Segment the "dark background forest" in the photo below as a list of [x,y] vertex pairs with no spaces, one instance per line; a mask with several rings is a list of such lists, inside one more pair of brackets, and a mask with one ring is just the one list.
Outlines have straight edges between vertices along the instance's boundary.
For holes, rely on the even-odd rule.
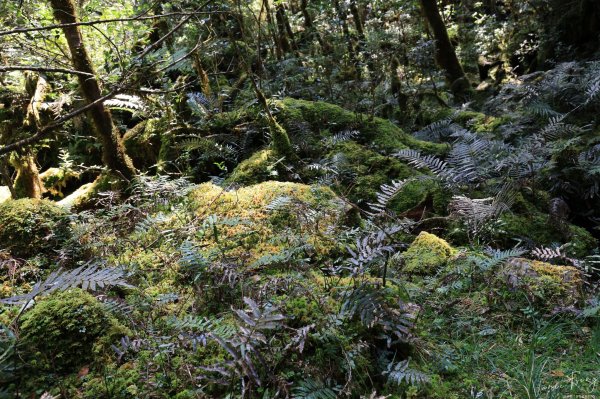
[[112,0],[2,0],[0,8],[0,398],[64,398],[551,398],[600,396],[600,247],[600,2],[593,0],[386,0]]

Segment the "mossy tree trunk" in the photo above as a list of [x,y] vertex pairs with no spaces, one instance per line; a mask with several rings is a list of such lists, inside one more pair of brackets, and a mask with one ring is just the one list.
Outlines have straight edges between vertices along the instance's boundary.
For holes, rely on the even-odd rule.
[[[126,179],[131,179],[136,173],[132,163],[125,151],[119,131],[115,126],[110,111],[101,103],[97,103],[89,112],[94,127],[102,145],[103,161],[106,167],[120,174]],[[71,54],[72,63],[75,69],[95,76],[95,71],[85,46],[80,28],[75,25],[63,27],[63,32],[66,38]],[[62,24],[75,24],[80,21],[73,0],[50,0],[55,19]],[[91,104],[102,97],[99,81],[94,77],[78,76],[80,88],[85,99]]]
[[454,48],[451,42],[445,25],[438,9],[437,0],[420,0],[423,12],[428,23],[431,28],[435,42],[436,53],[435,55],[437,64],[444,70],[446,77],[451,86],[452,91],[456,94],[464,94],[469,88],[469,83],[465,76],[464,71],[459,61]]
[[[42,197],[44,187],[40,177],[36,159],[36,150],[32,148],[27,148],[13,154],[10,158],[10,163],[16,172],[16,176],[11,194],[15,199],[24,198],[33,198],[38,199]],[[27,111],[23,121],[23,129],[32,133],[43,126],[40,113],[42,105],[51,87],[43,74],[38,75],[26,73],[25,86],[26,90],[31,99],[27,107]]]

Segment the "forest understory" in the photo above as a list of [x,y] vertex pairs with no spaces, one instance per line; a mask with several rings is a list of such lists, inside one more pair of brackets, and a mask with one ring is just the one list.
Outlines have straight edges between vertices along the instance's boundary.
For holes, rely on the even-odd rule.
[[0,1],[0,398],[52,399],[357,398],[365,399],[454,398],[600,398],[600,3],[595,0],[387,0],[47,0]]

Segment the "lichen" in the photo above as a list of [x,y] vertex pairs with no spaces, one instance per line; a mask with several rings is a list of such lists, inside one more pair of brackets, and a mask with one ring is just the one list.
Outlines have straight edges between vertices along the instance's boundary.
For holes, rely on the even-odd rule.
[[31,367],[38,370],[61,372],[75,371],[80,366],[99,359],[99,355],[110,350],[110,345],[128,333],[127,329],[118,322],[93,296],[79,289],[75,289],[64,292],[53,294],[43,299],[22,317],[20,327],[20,349]]
[[0,249],[7,249],[13,256],[25,258],[44,253],[49,254],[60,247],[70,236],[70,226],[68,216],[64,209],[47,200],[25,199],[10,200],[0,204]]
[[403,255],[404,262],[405,262],[403,271],[412,274],[421,274],[426,275],[434,274],[443,267],[456,252],[446,241],[432,234],[425,232],[421,232]]

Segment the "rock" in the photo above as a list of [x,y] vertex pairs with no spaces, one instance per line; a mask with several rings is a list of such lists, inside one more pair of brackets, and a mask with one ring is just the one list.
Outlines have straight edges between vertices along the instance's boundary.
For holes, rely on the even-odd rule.
[[[305,244],[311,247],[305,250],[316,256],[324,256],[339,248],[336,240],[339,234],[348,206],[328,188],[319,186],[311,186],[294,183],[269,181],[259,184],[230,191],[210,183],[202,184],[190,194],[197,213],[204,217],[213,216],[213,229],[202,238],[201,246],[210,250],[218,247],[228,255],[239,257],[256,268],[265,262],[269,256],[274,263],[278,258],[283,264],[287,256],[292,256],[287,250]],[[290,243],[300,238],[304,243]]]
[[17,200],[10,200],[0,204],[0,249],[7,249],[13,256],[25,258],[40,254],[49,254],[60,247],[70,236],[71,232],[68,214],[63,208],[50,201],[31,199],[21,199]]
[[553,306],[567,306],[572,305],[578,301],[581,297],[583,280],[582,272],[573,266],[553,265],[549,263],[521,258],[515,258],[510,261],[504,266],[499,275],[500,280],[513,291],[518,291],[525,292],[532,301],[538,301],[543,300]]
[[447,264],[447,263],[456,252],[446,241],[432,234],[425,232],[421,232],[409,247],[407,251],[402,254],[405,264],[403,271],[409,273],[414,274],[429,275],[434,274]]

